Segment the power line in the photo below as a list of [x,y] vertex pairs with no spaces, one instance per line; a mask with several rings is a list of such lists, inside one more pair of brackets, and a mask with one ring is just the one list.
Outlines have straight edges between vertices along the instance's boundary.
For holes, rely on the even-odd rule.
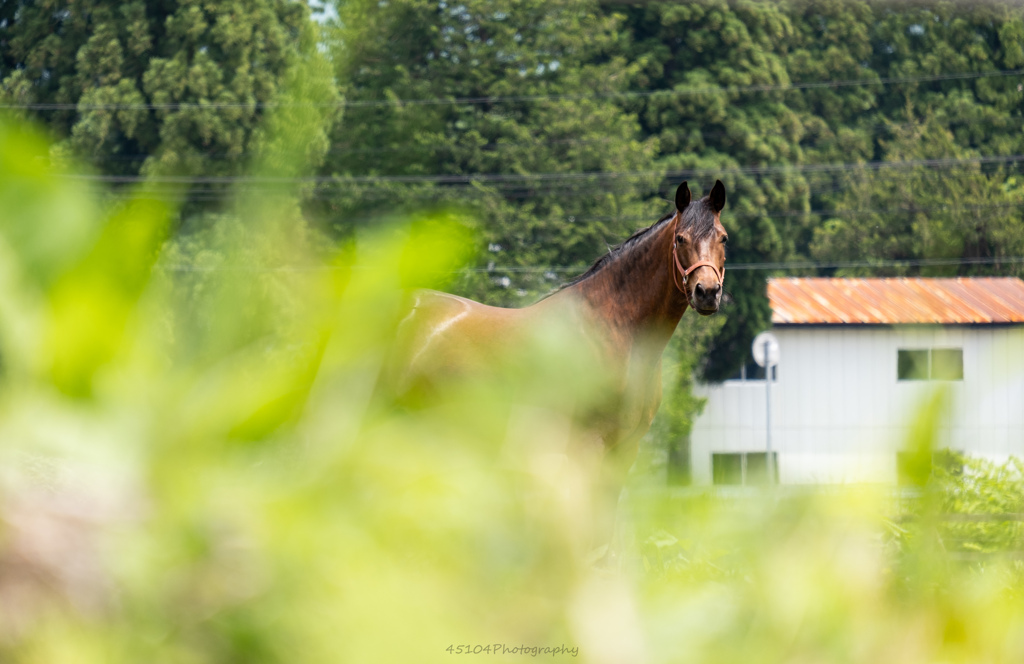
[[[160,191],[191,192],[207,192],[233,196],[234,191],[224,186],[233,184],[246,187],[246,182],[196,182],[196,178],[186,178],[178,182],[163,182]],[[549,180],[541,183],[516,181],[510,182],[492,182],[488,184],[505,192],[517,189],[527,189],[531,191],[576,187],[580,184],[589,185],[589,181],[580,178],[563,184]],[[317,183],[322,189],[327,185],[380,185],[409,184],[392,180],[378,180],[371,176],[364,177],[358,182],[342,176],[327,176]],[[832,193],[848,189],[859,182],[846,182],[836,179],[836,172],[809,173],[809,175],[824,175],[833,183],[827,186],[816,186],[809,180],[808,194]],[[983,169],[969,172],[982,175],[989,174],[983,167],[995,165],[1000,168],[1007,166],[1017,167],[1023,162],[1016,154],[1005,157],[994,157],[979,166]],[[862,171],[858,174],[882,175],[888,180],[903,180],[918,176],[910,171],[877,173],[887,164],[901,165],[909,162],[877,162],[882,165],[872,171]],[[450,195],[454,190],[446,187],[441,189],[432,188],[418,192],[431,197]],[[135,182],[143,181],[146,176],[124,176]],[[262,188],[265,182],[257,181],[248,186]],[[697,175],[701,177],[718,172],[708,170]],[[619,178],[619,183],[632,187],[631,183],[621,181],[629,178]],[[605,183],[605,190],[616,183]],[[406,188],[407,195],[417,195]],[[588,175],[601,176],[600,171]],[[669,174],[665,179],[671,179],[674,174]],[[612,175],[623,175],[620,173],[604,173]],[[947,164],[951,169],[957,164]],[[278,184],[290,184],[291,181]],[[433,184],[429,180],[424,184]],[[837,170],[843,165],[836,165]]]
[[[727,218],[775,218],[821,216],[850,216],[940,212],[945,213],[1019,208],[1024,207],[1024,203],[990,203],[989,204],[961,205],[900,206],[884,208],[860,208],[846,209],[824,208],[751,211],[731,210],[726,213]],[[234,190],[204,188],[192,189],[179,185],[172,189],[162,188],[159,192],[167,195],[186,196],[193,200],[224,200],[238,194]],[[658,215],[657,211],[644,216],[605,215],[590,215],[570,212],[560,214],[559,217],[574,222],[648,222]],[[451,190],[442,189],[419,192],[407,192],[402,195],[413,198],[441,198],[441,194],[451,194]],[[330,200],[334,195],[321,191],[307,194],[303,200]],[[810,189],[811,193],[822,192],[832,193],[846,189],[846,187],[834,187],[820,190]],[[359,198],[381,200],[384,196],[367,196],[364,191]],[[501,195],[507,198],[516,198],[515,192],[503,191]],[[458,200],[466,201],[465,196],[454,196]],[[671,200],[664,199],[665,206],[671,205]],[[361,221],[369,221],[376,217],[365,217]]]
[[785,270],[863,268],[887,268],[976,265],[1024,264],[1024,256],[1005,257],[954,258],[946,259],[920,259],[865,261],[788,262],[764,263],[742,263],[726,265],[728,270]]
[[379,182],[461,184],[514,182],[519,183],[571,180],[612,179],[641,179],[646,178],[677,179],[712,174],[732,174],[819,173],[853,170],[877,170],[887,168],[910,168],[920,166],[932,168],[995,163],[1016,163],[1024,161],[1024,154],[973,157],[839,163],[761,165],[715,168],[688,169],[672,171],[610,171],[514,174],[495,173],[428,175],[321,176],[282,177],[268,176],[161,176],[82,174],[66,174],[64,178],[111,183],[187,183],[224,184],[240,182],[258,184],[370,184]]
[[0,104],[0,108],[35,110],[71,110],[80,111],[103,110],[166,110],[205,109],[269,109],[281,107],[375,108],[392,106],[423,105],[477,105],[501,103],[534,103],[550,101],[579,101],[591,99],[670,97],[728,93],[739,94],[755,92],[780,92],[798,90],[886,85],[1015,76],[1024,75],[1024,69],[984,71],[980,72],[945,73],[919,76],[883,77],[872,79],[852,79],[781,84],[761,84],[696,88],[675,88],[666,90],[634,91],[564,95],[506,95],[467,97],[425,98],[402,100],[363,100],[328,102],[198,102],[105,104],[71,103],[15,103]]
[[[726,263],[726,271],[775,271],[856,268],[883,269],[910,267],[924,267],[978,265],[1015,265],[1024,264],[1024,256],[1003,257],[949,258],[921,259],[894,259],[866,261],[799,261]],[[255,273],[276,272],[314,272],[352,269],[348,267],[318,265],[258,266],[196,266],[180,264],[157,265],[157,269],[167,272],[200,273],[229,272]],[[585,272],[589,267],[585,265],[571,266],[491,266],[453,270],[448,273],[522,274],[541,273],[562,274],[572,272]]]
[[[905,267],[920,267],[943,266],[1017,264],[1024,264],[1024,256],[992,257],[969,258],[885,260],[869,261],[826,261],[818,262],[806,261],[726,263],[726,271],[820,270],[825,269],[856,268],[872,268],[883,269]],[[456,272],[485,273],[542,273],[546,272],[559,273],[585,271],[588,267],[570,266],[531,266],[515,267],[494,266],[485,268],[465,268]]]
[[423,99],[398,101],[392,100],[370,100],[347,102],[347,106],[354,107],[358,106],[373,107],[401,105],[482,104],[502,102],[574,101],[602,98],[644,98],[661,95],[668,96],[691,96],[720,93],[772,92],[825,88],[856,87],[922,82],[927,82],[1024,75],[1024,69],[983,72],[947,73],[933,75],[898,77],[881,77],[877,79],[852,79],[833,81],[820,81],[790,84],[760,84],[740,86],[721,86],[700,88],[608,93],[596,93],[585,95],[540,95],[469,97],[446,99]]
[[[538,137],[532,141],[490,142],[482,145],[457,143],[443,143],[364,147],[349,147],[348,143],[334,143],[327,149],[328,153],[350,155],[412,153],[429,154],[446,151],[451,152],[478,150],[485,153],[495,153],[514,149],[556,145],[576,146],[605,144],[615,141],[611,137],[553,139]],[[868,131],[873,135],[914,126],[921,123],[915,122],[873,122],[853,126],[857,131]],[[206,159],[229,161],[244,161],[252,158],[253,154],[249,152],[239,153],[203,151],[196,153]],[[142,161],[154,155],[150,153],[120,153],[102,156],[103,161]],[[699,136],[702,140],[706,138],[718,138],[734,136],[730,132],[698,129]],[[962,121],[951,121],[948,125],[949,129],[954,131],[967,127],[975,127],[979,124]],[[1020,128],[1004,126],[996,129],[1007,131]],[[1006,120],[1018,120],[1018,118],[1000,118]]]
[[[723,221],[727,224],[730,217],[743,218],[771,218],[813,216],[857,216],[862,215],[931,212],[960,212],[999,209],[1013,209],[1024,208],[1023,203],[988,204],[953,206],[944,205],[920,207],[867,208],[847,209],[822,209],[743,212],[745,211],[723,212]],[[561,215],[565,217],[572,217],[572,222],[613,221],[627,222],[636,221],[649,221],[656,215],[640,216],[595,216]],[[666,205],[672,204],[666,200]]]
[[[1024,256],[1008,257],[957,258],[943,259],[917,259],[866,261],[831,261],[815,262],[807,261],[773,262],[727,263],[726,271],[768,271],[837,269],[844,268],[871,268],[884,269],[888,268],[975,265],[1024,264]],[[572,266],[522,267],[509,267],[495,266],[486,268],[466,268],[455,272],[486,273],[541,273],[548,272],[553,273],[580,272],[585,271],[587,267]]]

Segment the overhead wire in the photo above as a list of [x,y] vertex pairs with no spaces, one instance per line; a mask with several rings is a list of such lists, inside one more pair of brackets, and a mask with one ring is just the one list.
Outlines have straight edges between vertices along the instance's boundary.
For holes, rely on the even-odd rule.
[[824,172],[910,168],[921,166],[932,168],[965,165],[1000,163],[1016,163],[1024,161],[1024,154],[1010,154],[955,158],[939,158],[892,161],[882,160],[863,162],[764,165],[754,165],[727,167],[712,167],[650,171],[608,171],[516,174],[512,173],[495,173],[416,175],[332,176],[256,176],[252,175],[210,176],[171,176],[117,175],[78,173],[59,176],[64,178],[109,183],[209,183],[216,184],[241,182],[259,184],[363,184],[379,182],[406,183],[470,184],[479,183],[510,182],[520,183],[567,180],[646,178],[683,178],[705,174],[758,174]]
[[665,90],[631,91],[579,94],[499,95],[487,96],[418,98],[410,99],[341,100],[336,102],[179,102],[161,103],[61,103],[29,102],[0,104],[0,108],[32,110],[174,110],[197,109],[247,109],[289,107],[377,108],[381,107],[419,105],[476,105],[502,103],[535,103],[551,101],[579,101],[591,99],[668,97],[677,96],[692,96],[720,93],[780,92],[798,90],[886,85],[1019,76],[1024,75],[1024,69],[1009,69],[978,72],[952,72],[926,75],[881,77],[876,78],[723,86],[710,86],[698,88],[676,88]]
[[[1004,256],[997,257],[940,258],[833,261],[792,261],[768,262],[726,263],[727,271],[787,271],[855,268],[884,269],[914,267],[930,267],[976,265],[1024,265],[1024,256]],[[253,272],[257,273],[272,272],[310,272],[360,269],[361,266],[303,265],[259,266],[199,266],[180,264],[158,264],[156,269],[167,272]],[[552,273],[583,272],[589,267],[583,264],[572,266],[505,266],[493,265],[485,267],[462,268],[445,272],[450,274],[469,273],[501,274],[506,273]]]
[[[310,189],[294,193],[303,201],[339,201],[339,196],[353,196],[366,202],[394,200],[469,203],[496,195],[507,201],[524,201],[547,197],[557,197],[559,206],[566,210],[562,216],[585,220],[610,221],[641,221],[645,218],[628,219],[617,215],[596,219],[592,216],[574,209],[583,198],[590,198],[609,193],[647,193],[642,204],[654,205],[656,199],[671,202],[663,183],[675,184],[689,176],[691,187],[698,186],[691,175],[662,178],[638,187],[638,181],[552,181],[536,183],[492,183],[481,188],[464,186],[428,186],[424,184],[375,183],[369,182],[351,185],[345,182],[328,182],[309,185]],[[160,184],[152,189],[155,194],[186,198],[190,200],[223,201],[252,192],[267,194],[278,188],[283,192],[290,192],[291,188],[282,183],[275,186],[271,183],[251,182],[190,184],[186,182]],[[794,217],[833,213],[833,209],[815,208],[732,212],[743,217]],[[812,196],[833,195],[852,190],[862,182],[833,182],[817,187],[810,178],[809,186],[795,193]],[[914,177],[910,174],[882,173],[886,180],[900,182]],[[107,195],[117,198],[134,195],[134,189],[106,190]],[[893,211],[886,209],[870,209],[840,214],[863,214]],[[900,211],[947,209],[941,207],[916,208],[908,207]],[[1022,161],[1014,164],[1008,173],[1019,173]],[[946,170],[939,177],[951,177]]]
[[[334,143],[326,150],[330,154],[436,153],[442,151],[449,151],[453,152],[479,150],[485,153],[498,152],[523,148],[533,148],[539,145],[549,146],[554,145],[580,146],[606,144],[616,140],[610,137],[557,139],[546,137],[538,137],[531,141],[507,141],[468,145],[459,143],[413,144],[365,147],[350,147],[344,143]],[[875,122],[854,126],[859,131],[869,130],[873,136],[889,130],[914,126],[918,124],[914,122]],[[252,158],[252,153],[202,152],[199,154],[205,159],[242,162]],[[151,156],[149,153],[121,153],[102,156],[103,161],[141,161]],[[696,131],[700,139],[710,138],[733,137],[732,132],[700,129]],[[949,129],[954,130],[972,127],[977,128],[977,123],[964,122],[950,123]]]

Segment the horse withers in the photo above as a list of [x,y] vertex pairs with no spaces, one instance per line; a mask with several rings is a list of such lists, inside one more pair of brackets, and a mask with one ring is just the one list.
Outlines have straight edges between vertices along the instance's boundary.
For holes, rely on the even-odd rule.
[[[533,305],[518,309],[493,307],[450,294],[433,291],[416,291],[409,311],[399,327],[399,351],[391,364],[390,381],[396,391],[430,390],[447,382],[488,374],[535,340],[538,331],[558,328],[600,374],[600,393],[586,403],[568,406],[571,436],[565,453],[593,470],[592,485],[605,500],[605,512],[611,511],[636,456],[639,440],[647,432],[661,401],[661,354],[688,306],[705,316],[717,312],[722,298],[727,234],[719,219],[726,200],[725,186],[718,180],[708,195],[693,202],[686,181],[676,190],[674,211],[639,231],[596,261],[588,271]],[[529,401],[529,394],[513,398]]]

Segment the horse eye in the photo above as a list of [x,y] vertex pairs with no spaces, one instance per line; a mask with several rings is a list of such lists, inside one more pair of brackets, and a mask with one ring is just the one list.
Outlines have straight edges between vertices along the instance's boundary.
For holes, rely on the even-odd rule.
[[723,236],[721,240],[721,242],[723,245],[728,243],[728,236]]

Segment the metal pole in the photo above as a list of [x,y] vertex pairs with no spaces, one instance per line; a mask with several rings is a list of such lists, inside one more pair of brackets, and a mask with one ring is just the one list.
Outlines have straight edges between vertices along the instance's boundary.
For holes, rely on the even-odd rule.
[[774,478],[771,439],[771,376],[773,366],[770,361],[769,350],[769,341],[766,340],[764,344],[764,351],[766,380],[766,460],[767,480],[768,484],[774,484]]

